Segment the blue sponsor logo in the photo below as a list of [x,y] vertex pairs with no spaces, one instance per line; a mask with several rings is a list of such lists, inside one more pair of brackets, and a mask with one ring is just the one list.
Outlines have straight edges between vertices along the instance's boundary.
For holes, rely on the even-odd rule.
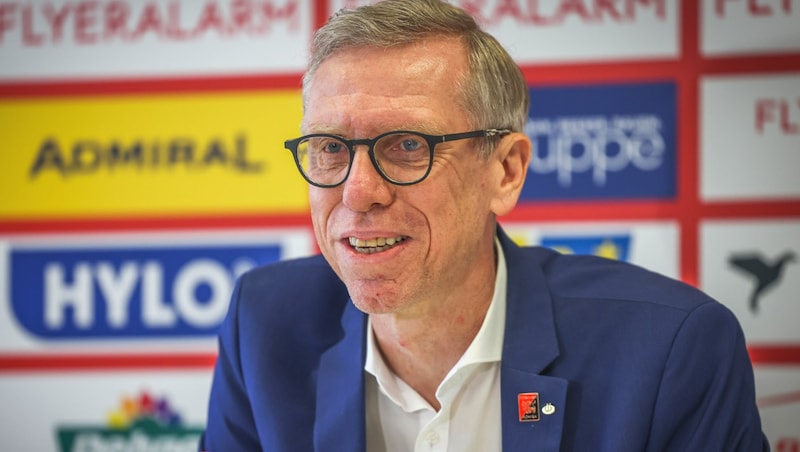
[[652,83],[648,84],[530,88],[531,114],[525,130],[533,143],[533,152],[527,181],[522,193],[522,200],[631,199],[670,199],[676,197],[676,89],[674,83]]
[[69,338],[193,337],[214,335],[226,313],[235,278],[256,265],[277,261],[281,256],[280,245],[227,246],[64,249],[15,249],[10,252],[11,290],[12,309],[21,325],[35,336],[48,339]]
[[629,235],[605,235],[601,236],[546,236],[541,239],[541,245],[555,250],[565,254],[574,254],[593,255],[623,261],[628,261],[631,239]]

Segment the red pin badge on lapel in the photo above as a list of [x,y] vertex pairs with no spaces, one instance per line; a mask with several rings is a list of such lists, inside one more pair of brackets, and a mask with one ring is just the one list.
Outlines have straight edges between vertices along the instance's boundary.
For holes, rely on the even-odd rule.
[[519,422],[530,422],[539,421],[540,417],[539,400],[539,393],[519,393],[518,397]]

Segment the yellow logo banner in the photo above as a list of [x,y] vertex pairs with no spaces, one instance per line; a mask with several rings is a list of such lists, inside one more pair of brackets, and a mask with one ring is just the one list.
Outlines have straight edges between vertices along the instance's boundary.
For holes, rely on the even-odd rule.
[[299,91],[283,92],[267,92],[153,95],[0,101],[0,184],[3,201],[0,205],[0,220],[92,216],[133,216],[210,214],[295,213],[307,210],[306,184],[296,170],[290,152],[283,148],[283,140],[299,135],[301,116],[301,97]]

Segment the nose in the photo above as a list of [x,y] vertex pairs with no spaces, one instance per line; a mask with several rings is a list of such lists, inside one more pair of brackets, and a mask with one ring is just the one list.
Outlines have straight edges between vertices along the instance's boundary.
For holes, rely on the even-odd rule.
[[371,160],[367,152],[357,152],[354,155],[349,175],[343,185],[343,204],[351,210],[359,212],[366,212],[374,207],[387,205],[392,202],[394,187],[380,175]]

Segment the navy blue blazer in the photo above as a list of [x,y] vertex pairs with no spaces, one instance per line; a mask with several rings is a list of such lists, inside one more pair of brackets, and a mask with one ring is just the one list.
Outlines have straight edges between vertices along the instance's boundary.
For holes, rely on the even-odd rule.
[[[499,231],[508,267],[507,311],[501,369],[503,451],[637,451],[768,451],[755,402],[753,374],[740,325],[727,308],[690,286],[631,265],[589,256],[561,255],[545,248],[519,248]],[[345,287],[321,256],[277,263],[253,270],[239,280],[219,336],[219,350],[210,397],[208,423],[199,449],[214,452],[285,451],[365,451],[364,369],[366,316],[351,304]],[[518,394],[539,393],[539,421],[520,422]]]

